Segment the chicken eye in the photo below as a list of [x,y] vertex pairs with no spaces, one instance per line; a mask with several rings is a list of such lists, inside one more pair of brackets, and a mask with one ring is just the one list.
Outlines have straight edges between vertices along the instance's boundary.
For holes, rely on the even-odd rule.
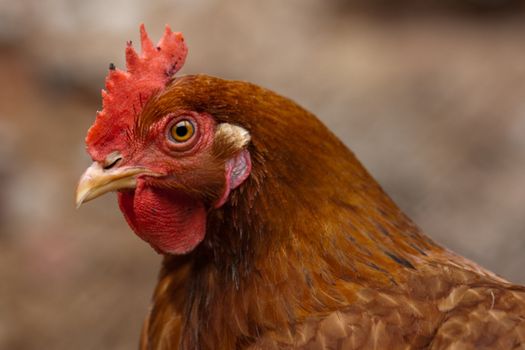
[[171,126],[169,134],[174,141],[179,143],[184,142],[188,140],[193,136],[195,132],[195,128],[192,122],[188,120],[181,120]]

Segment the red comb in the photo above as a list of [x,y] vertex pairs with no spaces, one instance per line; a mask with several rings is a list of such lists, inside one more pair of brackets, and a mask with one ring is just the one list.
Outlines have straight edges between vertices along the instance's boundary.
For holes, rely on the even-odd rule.
[[163,89],[177,71],[183,66],[187,53],[187,48],[181,33],[174,33],[167,25],[164,35],[155,47],[147,34],[143,23],[140,27],[141,45],[141,52],[139,56],[129,41],[126,48],[126,63],[127,71],[116,69],[112,63],[110,67],[110,71],[106,78],[105,87],[102,91],[103,109],[97,113],[96,121],[89,130],[86,139],[88,151],[94,160],[102,160],[109,153],[116,150],[123,146],[126,130],[132,126],[136,117],[141,111],[146,101],[157,91]]

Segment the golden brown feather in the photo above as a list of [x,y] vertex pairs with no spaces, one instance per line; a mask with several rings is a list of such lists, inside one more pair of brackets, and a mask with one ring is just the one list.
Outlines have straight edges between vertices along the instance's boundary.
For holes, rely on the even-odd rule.
[[[252,172],[246,183],[232,193],[229,201],[222,208],[209,210],[205,241],[186,256],[166,256],[154,296],[152,309],[145,323],[141,344],[142,349],[468,349],[511,349],[525,346],[525,289],[512,285],[479,266],[440,247],[423,234],[397,207],[345,146],[314,116],[286,98],[251,84],[198,75],[178,78],[163,92],[149,100],[137,122],[144,131],[156,120],[170,112],[193,111],[210,113],[217,121],[241,126],[250,132],[252,139],[248,147],[253,163]],[[225,139],[217,139],[214,146],[216,160],[225,160],[237,149]],[[206,189],[208,198],[216,196],[221,187]],[[216,169],[218,162],[210,161],[210,169]],[[216,176],[213,171],[198,176]]]

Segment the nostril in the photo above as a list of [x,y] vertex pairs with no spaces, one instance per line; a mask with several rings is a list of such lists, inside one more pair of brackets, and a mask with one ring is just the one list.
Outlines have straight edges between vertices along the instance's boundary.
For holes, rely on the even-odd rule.
[[106,170],[108,170],[114,167],[122,158],[123,157],[118,156],[116,157],[112,157],[108,159],[106,159],[104,166],[103,164],[103,169]]

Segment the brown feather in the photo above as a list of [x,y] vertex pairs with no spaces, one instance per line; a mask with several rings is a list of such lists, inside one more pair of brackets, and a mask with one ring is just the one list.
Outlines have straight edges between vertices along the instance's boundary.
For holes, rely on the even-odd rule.
[[[400,211],[349,150],[314,116],[293,102],[274,93],[251,84],[199,75],[177,78],[165,91],[149,100],[137,122],[144,134],[153,122],[168,113],[188,110],[209,113],[220,123],[225,122],[241,126],[250,132],[252,139],[248,147],[253,163],[252,173],[246,183],[232,193],[229,201],[221,209],[209,209],[206,238],[202,244],[187,256],[166,256],[141,343],[141,349],[400,349],[509,348],[523,346],[525,305],[523,288],[511,285],[475,264],[436,245]],[[235,151],[223,140],[215,140],[215,159],[209,161],[213,170]],[[217,185],[205,191],[209,199],[218,194]],[[211,171],[201,176],[216,176]]]

